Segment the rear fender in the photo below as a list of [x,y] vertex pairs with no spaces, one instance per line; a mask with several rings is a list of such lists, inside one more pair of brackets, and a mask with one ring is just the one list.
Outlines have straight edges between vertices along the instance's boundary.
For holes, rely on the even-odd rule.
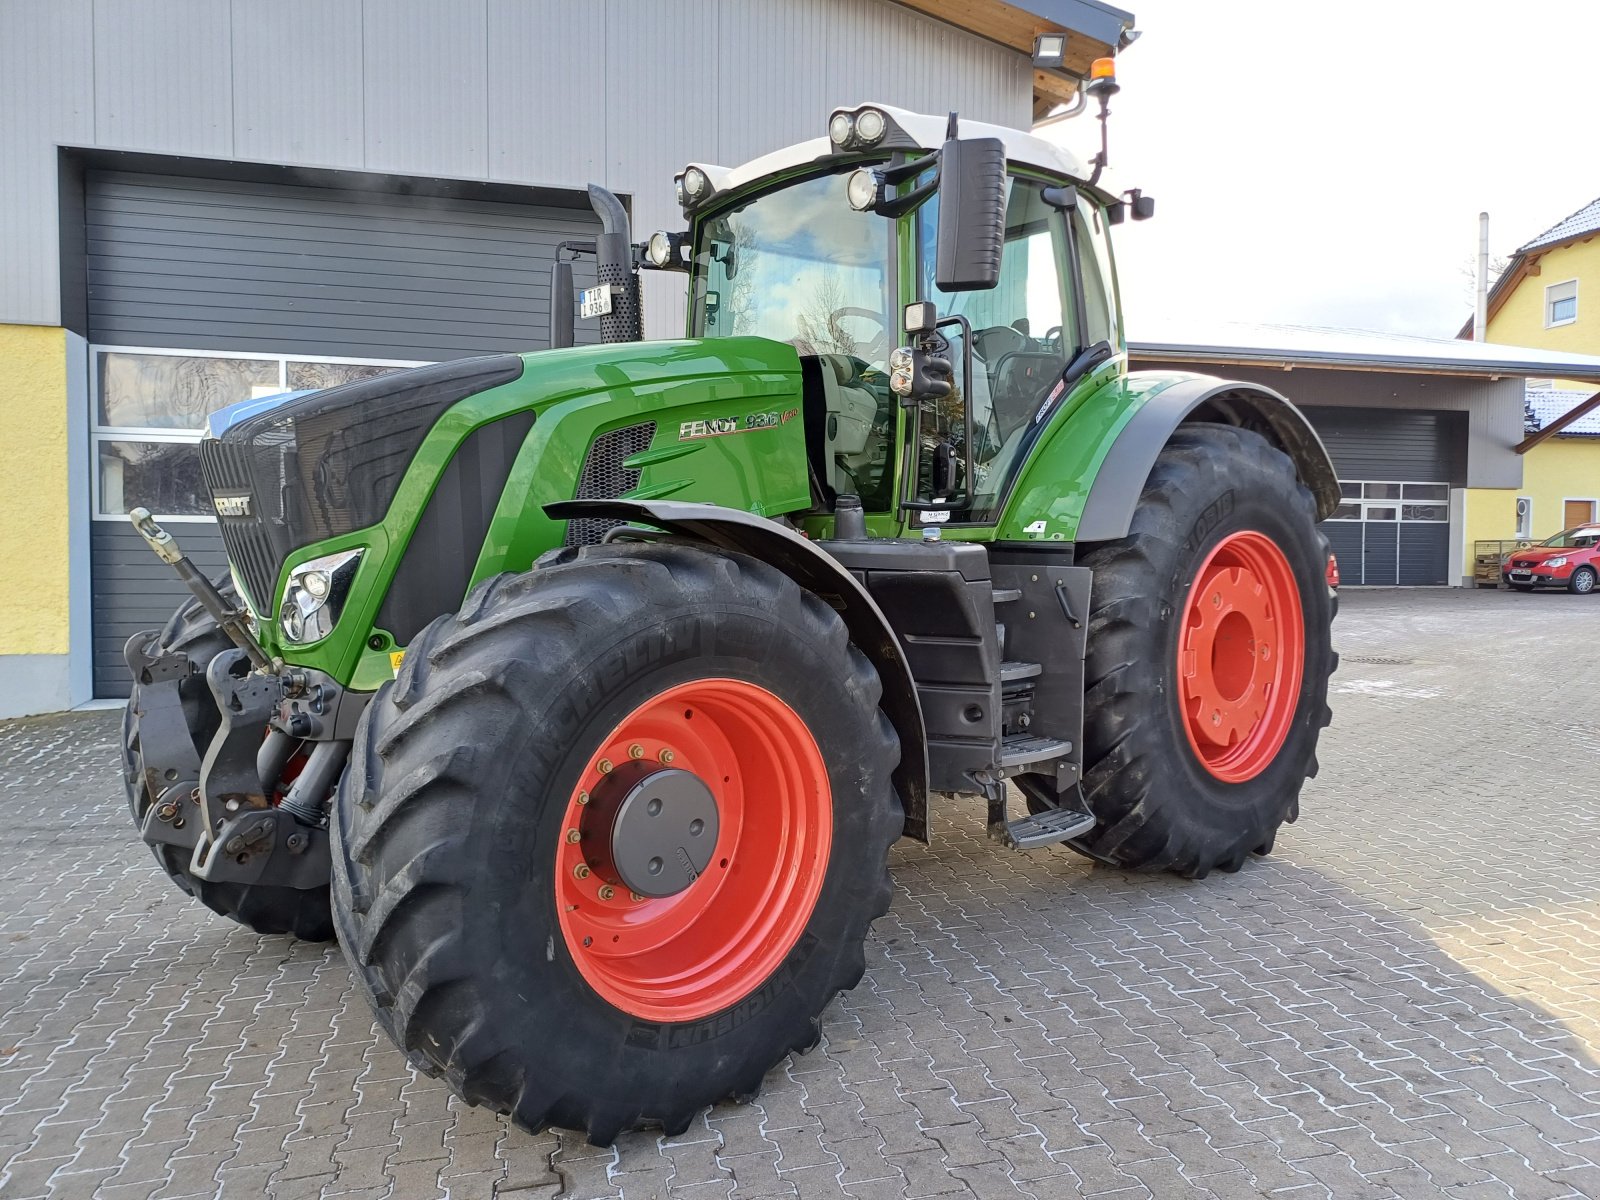
[[928,763],[924,722],[911,671],[887,618],[860,582],[825,551],[774,521],[724,506],[667,501],[577,500],[546,504],[543,511],[555,521],[588,517],[646,525],[717,548],[742,553],[768,563],[838,610],[854,643],[876,668],[884,687],[880,705],[899,735],[902,757],[893,777],[905,811],[904,835],[927,843]]
[[1330,517],[1340,502],[1340,489],[1332,462],[1320,438],[1303,414],[1287,398],[1261,385],[1196,375],[1153,393],[1120,430],[1095,475],[1077,529],[1077,542],[1113,541],[1128,535],[1133,515],[1156,458],[1178,428],[1185,423],[1211,422],[1246,428],[1262,435],[1291,458],[1298,474],[1316,500],[1318,521]]

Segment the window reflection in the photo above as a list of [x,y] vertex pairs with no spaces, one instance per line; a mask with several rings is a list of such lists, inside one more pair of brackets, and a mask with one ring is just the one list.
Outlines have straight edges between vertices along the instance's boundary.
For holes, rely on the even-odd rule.
[[271,359],[240,359],[121,353],[101,353],[99,360],[99,424],[126,428],[203,429],[206,416],[219,409],[264,393],[256,389],[278,387],[280,376],[278,360]]

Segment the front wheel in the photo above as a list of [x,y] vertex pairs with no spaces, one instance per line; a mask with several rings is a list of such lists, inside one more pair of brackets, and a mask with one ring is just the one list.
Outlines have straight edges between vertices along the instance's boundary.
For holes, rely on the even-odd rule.
[[1337,662],[1329,637],[1336,595],[1327,578],[1328,545],[1317,529],[1314,502],[1287,457],[1254,432],[1216,425],[1181,427],[1156,459],[1126,538],[1094,548],[1082,561],[1094,571],[1086,666],[1084,791],[1100,824],[1074,845],[1097,860],[1128,868],[1173,871],[1190,877],[1239,868],[1252,851],[1267,853],[1282,822],[1295,820],[1302,783],[1317,773],[1316,743],[1331,714],[1326,702],[1329,677]]
[[771,1065],[817,1040],[819,1011],[862,977],[864,936],[891,898],[885,857],[904,820],[891,780],[899,744],[879,706],[880,681],[831,608],[770,567],[748,558],[674,544],[557,551],[526,575],[500,577],[476,589],[460,614],[434,622],[412,643],[398,677],[365,710],[336,807],[334,889],[340,938],[383,1026],[421,1069],[444,1076],[467,1101],[503,1111],[531,1130],[552,1124],[584,1131],[598,1145],[643,1122],[681,1132],[700,1109],[729,1095],[753,1094]]
[[1594,569],[1588,566],[1581,566],[1574,570],[1568,585],[1570,591],[1576,594],[1590,594],[1595,590],[1597,577]]

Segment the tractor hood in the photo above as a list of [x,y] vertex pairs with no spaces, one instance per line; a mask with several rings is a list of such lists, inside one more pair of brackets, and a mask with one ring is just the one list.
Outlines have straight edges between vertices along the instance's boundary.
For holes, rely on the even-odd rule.
[[[719,338],[677,342],[618,343],[462,359],[405,370],[321,391],[290,393],[244,402],[215,413],[200,447],[201,468],[235,573],[256,614],[270,616],[281,593],[283,568],[300,551],[380,525],[401,498],[414,520],[461,444],[479,427],[501,421],[511,456],[535,424],[548,439],[570,410],[581,410],[583,427],[627,417],[623,396],[643,418],[653,409],[746,395],[768,410],[777,396],[798,397],[800,364],[794,348],[759,338]],[[565,458],[546,465],[553,500],[574,498],[582,446],[574,463]]]

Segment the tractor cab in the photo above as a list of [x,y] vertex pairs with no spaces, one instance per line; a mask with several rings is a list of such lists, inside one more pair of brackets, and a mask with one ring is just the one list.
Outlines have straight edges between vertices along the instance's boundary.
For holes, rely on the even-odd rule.
[[688,334],[696,339],[756,335],[790,345],[800,354],[807,445],[816,512],[831,513],[838,495],[853,495],[888,524],[992,524],[1044,418],[1093,369],[1125,371],[1108,228],[1127,207],[1092,182],[1097,174],[1060,147],[1021,131],[867,105],[833,113],[827,138],[801,143],[732,170],[693,163],[676,180],[690,231],[651,239],[647,262],[691,274]]

